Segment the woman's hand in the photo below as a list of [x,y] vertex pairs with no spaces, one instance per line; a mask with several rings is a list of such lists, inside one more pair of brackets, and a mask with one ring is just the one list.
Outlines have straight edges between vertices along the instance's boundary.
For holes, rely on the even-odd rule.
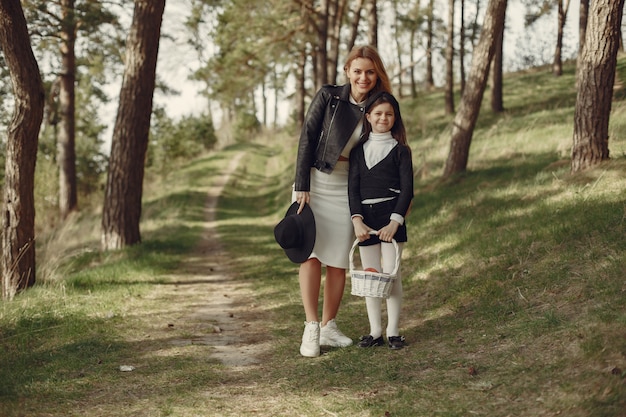
[[304,208],[305,204],[309,204],[310,202],[310,193],[307,191],[297,191],[296,194],[296,201],[299,205],[298,209],[297,214],[300,214]]
[[378,231],[378,235],[380,240],[387,242],[391,242],[397,231],[399,227],[399,223],[393,220],[391,220],[388,225],[385,226]]

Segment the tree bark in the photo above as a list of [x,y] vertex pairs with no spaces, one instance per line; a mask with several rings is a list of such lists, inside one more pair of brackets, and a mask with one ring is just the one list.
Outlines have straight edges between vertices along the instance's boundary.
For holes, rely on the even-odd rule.
[[503,98],[503,48],[504,26],[503,24],[501,29],[497,35],[492,65],[492,78],[491,101],[492,112],[499,113],[504,111]]
[[32,50],[26,22],[20,1],[14,0],[0,0],[0,47],[4,54],[5,61],[10,73],[15,101],[14,112],[7,133],[5,171],[2,211],[1,263],[0,276],[2,283],[2,299],[11,299],[18,292],[34,285],[36,276],[35,271],[35,245],[34,224],[35,216],[34,193],[34,176],[39,133],[43,116],[45,97],[40,71]]
[[76,65],[75,46],[77,25],[74,17],[75,11],[74,0],[62,0],[61,39],[61,67],[59,91],[59,108],[60,116],[57,143],[57,160],[59,167],[59,208],[61,218],[65,218],[77,208],[77,189],[76,166],[75,135],[75,83]]
[[621,34],[622,11],[624,6],[624,0],[598,0],[592,2],[583,50],[578,62],[577,75],[578,91],[575,110],[571,172],[578,172],[597,165],[603,161],[609,159],[608,136],[608,130],[615,77],[617,55]]
[[329,36],[328,59],[327,63],[328,67],[328,78],[330,84],[337,84],[338,72],[340,35],[345,12],[347,5],[347,0],[331,0],[329,28],[331,28],[331,32]]
[[557,38],[554,57],[553,64],[553,74],[556,76],[561,76],[563,71],[562,64],[562,52],[564,31],[564,27],[566,23],[566,20],[569,7],[569,0],[565,0],[565,5],[563,0],[558,0],[558,17]]
[[397,58],[398,64],[398,86],[396,90],[398,98],[403,98],[403,62],[402,57],[405,52],[402,47],[402,44],[400,40],[399,27],[400,29],[401,23],[399,18],[398,1],[392,1],[393,9],[393,16],[394,20],[393,27],[393,36],[396,47]]
[[315,52],[316,74],[316,86],[315,90],[318,90],[324,84],[328,83],[328,67],[327,60],[328,56],[327,51],[328,29],[329,21],[328,15],[329,7],[329,0],[321,0],[320,5],[320,10],[318,13],[316,21],[317,33],[317,44]]
[[586,36],[586,31],[588,18],[589,6],[589,0],[580,0],[579,13],[579,46],[578,55],[579,57],[582,53]]
[[296,106],[295,117],[297,126],[302,126],[304,123],[306,108],[305,100],[306,94],[306,78],[305,69],[307,57],[304,47],[299,56],[299,62],[295,69],[296,77],[295,106]]
[[377,0],[368,0],[367,6],[368,28],[368,44],[377,48],[378,46],[378,25]]
[[141,204],[145,157],[147,149],[154,90],[160,33],[165,0],[136,0],[133,18],[127,42],[125,70],[120,95],[120,100],[114,129],[103,211],[102,228],[102,246],[104,250],[116,249],[141,242],[139,226],[141,214]]
[[445,114],[450,115],[454,113],[454,75],[453,71],[454,51],[454,14],[455,0],[448,0],[448,23],[447,32],[446,61],[446,81],[444,98],[445,102]]
[[460,12],[461,10],[460,23],[460,30],[459,53],[459,62],[460,84],[460,89],[462,95],[465,89],[466,78],[465,69],[465,46],[466,38],[464,22],[465,20],[465,0],[461,0],[461,5]]
[[432,57],[432,53],[434,33],[434,0],[429,0],[429,3],[427,11],[427,27],[426,40],[427,44],[426,49],[426,65],[425,86],[428,91],[434,88],[433,63]]
[[365,0],[356,0],[355,7],[353,11],[353,17],[352,21],[350,25],[350,35],[348,39],[347,46],[347,50],[350,51],[354,48],[358,34],[358,29],[361,17],[361,12],[363,8]]
[[504,24],[507,0],[490,0],[487,9],[483,26],[478,44],[474,50],[471,69],[465,91],[462,97],[461,102],[453,123],[450,149],[442,177],[447,178],[466,170],[473,131],[479,114],[482,99],[489,74],[489,69],[494,53],[498,35]]

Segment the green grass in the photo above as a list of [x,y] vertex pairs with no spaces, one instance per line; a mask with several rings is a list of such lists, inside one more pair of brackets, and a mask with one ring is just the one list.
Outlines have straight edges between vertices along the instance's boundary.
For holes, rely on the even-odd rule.
[[[449,119],[443,113],[443,95],[436,93],[401,102],[416,166],[416,198],[408,220],[409,236],[402,262],[404,301],[401,326],[410,346],[403,350],[345,348],[326,350],[319,359],[302,358],[298,351],[304,317],[295,267],[275,243],[272,230],[289,204],[297,137],[281,135],[253,144],[233,146],[160,177],[150,172],[146,179],[141,245],[110,253],[98,252],[98,213],[82,215],[40,245],[40,275],[45,274],[36,287],[0,305],[0,415],[15,416],[186,416],[207,415],[468,416],[623,416],[626,409],[626,203],[626,104],[622,88],[617,90],[612,112],[609,146],[613,160],[575,177],[568,172],[574,107],[574,70],[570,65],[560,79],[543,70],[509,75],[505,78],[505,113],[494,116],[485,102],[472,142],[468,171],[451,182],[439,181],[449,146]],[[168,344],[173,336],[192,337],[200,329],[160,329],[156,338],[146,338],[147,328],[158,328],[176,306],[163,291],[201,236],[207,188],[237,153],[245,153],[220,200],[217,214],[219,234],[230,255],[237,282],[252,288],[271,349],[260,365],[233,372],[216,362],[202,345],[175,349]],[[353,339],[369,330],[363,299],[349,295],[348,285],[337,323]],[[115,370],[121,363],[134,363],[142,372],[120,373]],[[617,66],[621,78],[626,80],[626,59]]]

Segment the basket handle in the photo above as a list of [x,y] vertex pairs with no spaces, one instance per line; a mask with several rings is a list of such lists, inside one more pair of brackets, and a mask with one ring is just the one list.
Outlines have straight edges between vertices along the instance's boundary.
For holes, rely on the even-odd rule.
[[[389,274],[394,277],[397,273],[400,265],[400,257],[399,248],[397,242],[393,238],[391,243],[395,246],[394,247],[396,254],[395,265],[393,271]],[[359,242],[359,239],[355,239],[351,248],[349,255],[349,263],[350,271],[354,270],[354,260],[353,256],[356,248]],[[372,229],[369,233],[371,235],[377,235],[378,233]]]

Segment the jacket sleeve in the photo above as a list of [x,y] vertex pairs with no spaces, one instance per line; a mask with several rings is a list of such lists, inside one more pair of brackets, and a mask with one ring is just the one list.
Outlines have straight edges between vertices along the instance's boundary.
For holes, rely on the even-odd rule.
[[362,149],[362,146],[357,146],[350,152],[350,158],[348,184],[348,195],[350,212],[351,216],[358,215],[363,215],[361,200],[362,201],[360,190],[360,163],[361,165],[360,156],[363,153],[358,150]]
[[413,167],[410,149],[405,146],[398,145],[399,147],[398,151],[399,161],[400,185],[400,192],[393,212],[405,217],[406,216],[414,196]]
[[312,101],[307,112],[301,131],[298,148],[296,164],[294,191],[310,191],[310,170],[314,163],[316,150],[322,130],[326,108],[330,96],[323,87],[317,92]]

